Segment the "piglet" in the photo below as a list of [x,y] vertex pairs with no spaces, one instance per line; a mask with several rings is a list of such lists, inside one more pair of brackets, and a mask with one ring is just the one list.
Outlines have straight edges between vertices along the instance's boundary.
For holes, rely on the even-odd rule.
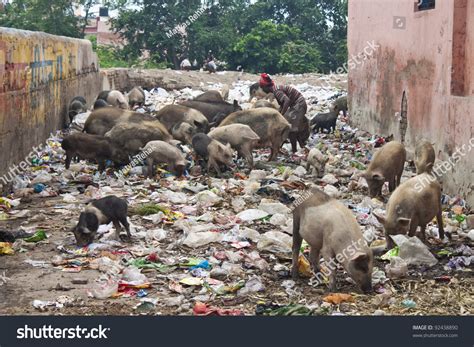
[[131,237],[129,224],[127,220],[128,205],[126,201],[115,196],[106,196],[108,197],[93,201],[87,205],[84,211],[80,214],[79,221],[73,231],[78,246],[83,247],[93,242],[94,239],[100,225],[108,224],[112,222],[115,228],[115,236],[118,241],[122,229],[121,224],[125,227],[128,237]]
[[421,226],[421,237],[423,241],[426,238],[425,233],[426,226],[436,215],[438,226],[440,239],[444,239],[444,232],[442,215],[441,196],[441,186],[434,176],[427,173],[423,173],[408,180],[398,187],[387,202],[386,217],[373,213],[379,221],[384,227],[388,249],[394,248],[394,243],[390,236],[398,234],[407,234],[411,237],[415,235],[418,226]]
[[318,178],[319,177],[323,177],[325,172],[325,167],[329,159],[327,156],[323,155],[323,153],[319,150],[316,148],[312,148],[308,154],[307,161],[306,169],[308,172],[311,168],[313,174],[316,174]]
[[385,145],[374,154],[373,158],[363,176],[367,182],[369,190],[369,195],[373,198],[381,196],[382,188],[385,182],[389,181],[389,191],[393,192],[400,183],[404,168],[406,157],[406,151],[402,143],[391,141]]
[[431,173],[436,159],[435,151],[432,144],[425,140],[423,140],[416,144],[415,154],[415,158],[414,160],[417,174],[427,173]]
[[[301,244],[303,239],[310,245],[310,261],[316,273],[316,278],[322,282],[324,271],[329,278],[329,291],[336,291],[336,278],[335,273],[337,266],[336,261],[340,263],[349,275],[365,293],[372,291],[372,281],[373,255],[364,238],[357,222],[351,211],[343,204],[314,187],[305,197],[307,198],[293,211],[293,244],[292,275],[294,279],[298,278],[298,262]],[[325,269],[322,274],[319,264],[321,251],[325,261]]]
[[155,164],[167,164],[167,170],[171,172],[178,177],[182,176],[185,170],[186,166],[186,161],[184,157],[182,152],[175,146],[169,143],[162,141],[151,141],[146,144],[146,147],[139,149],[147,156],[146,161],[148,169],[148,175],[151,179],[154,175],[154,170],[153,168]]

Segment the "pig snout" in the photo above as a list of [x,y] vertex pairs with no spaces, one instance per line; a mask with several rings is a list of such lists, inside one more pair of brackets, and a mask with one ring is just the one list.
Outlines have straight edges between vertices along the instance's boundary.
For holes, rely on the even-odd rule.
[[80,247],[84,247],[92,243],[94,239],[95,235],[95,232],[92,232],[88,230],[84,230],[84,229],[79,227],[74,229],[73,232],[74,235],[76,240],[76,244]]
[[373,289],[371,281],[371,279],[368,279],[368,280],[361,284],[360,287],[362,291],[364,294],[368,294],[372,293]]

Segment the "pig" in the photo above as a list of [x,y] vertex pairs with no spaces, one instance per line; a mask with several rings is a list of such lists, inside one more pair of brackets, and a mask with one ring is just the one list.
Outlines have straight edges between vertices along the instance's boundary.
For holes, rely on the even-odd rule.
[[431,173],[436,159],[435,151],[432,144],[425,140],[423,140],[416,144],[414,163],[415,161],[416,172],[418,175],[424,173]]
[[87,101],[82,96],[78,96],[74,98],[73,98],[70,103],[68,107],[68,114],[70,122],[72,122],[75,116],[79,115],[78,114],[87,112]]
[[127,97],[124,96],[121,92],[116,90],[111,90],[113,91],[104,91],[99,94],[98,99],[101,99],[105,101],[112,106],[115,107],[123,109],[128,109],[128,102]]
[[113,196],[108,196],[104,198],[90,202],[85,209],[80,215],[78,223],[73,230],[77,245],[80,247],[84,247],[92,243],[100,225],[106,225],[112,222],[115,228],[115,238],[119,241],[122,228],[122,226],[125,227],[128,237],[131,238],[130,230],[130,226],[127,220],[128,205],[126,200]]
[[290,132],[291,126],[288,122],[280,113],[280,112],[272,108],[258,108],[235,112],[230,115],[221,123],[219,127],[235,124],[243,124],[247,125],[260,137],[259,146],[263,147],[266,146],[271,146],[271,154],[269,158],[269,162],[275,160],[281,147],[288,137]]
[[198,133],[193,136],[192,141],[192,146],[197,156],[205,160],[207,160],[209,156],[208,148],[209,144],[214,140],[209,136],[207,135],[202,133]]
[[[218,114],[223,114],[227,116],[232,113],[243,109],[237,104],[239,103],[235,99],[233,104],[224,101],[220,102],[208,102],[192,100],[187,100],[189,101],[184,101],[179,103],[180,105],[188,107],[195,109],[199,111],[207,118],[210,124]],[[213,126],[217,126],[217,124],[212,124]]]
[[111,160],[117,164],[115,165],[123,164],[128,162],[128,156],[122,149],[107,138],[102,136],[79,133],[74,133],[64,138],[61,145],[66,152],[66,161],[65,165],[66,169],[69,169],[72,158],[77,157],[98,162],[98,171],[105,171],[106,160]]
[[338,114],[341,110],[343,112],[344,118],[347,114],[348,108],[347,100],[347,96],[343,96],[345,97],[341,97],[335,100],[332,106],[332,108],[333,110],[338,112]]
[[336,291],[336,280],[335,271],[337,266],[335,261],[339,262],[352,279],[357,283],[364,293],[372,292],[372,281],[373,255],[364,238],[356,219],[350,210],[342,203],[332,198],[317,188],[313,188],[308,198],[293,211],[293,215],[292,278],[297,279],[299,275],[298,270],[298,262],[301,244],[303,239],[310,245],[310,261],[318,279],[321,275],[320,256],[321,251],[326,263],[326,267],[329,274],[329,291]]
[[233,154],[232,149],[230,144],[224,145],[218,141],[211,138],[208,135],[200,133],[195,135],[192,140],[192,144],[196,154],[207,161],[208,164],[207,169],[209,174],[212,167],[220,177],[221,175],[220,165],[224,165],[228,167],[233,167]]
[[146,98],[144,90],[140,87],[134,87],[127,95],[130,108],[132,108],[137,105],[138,106],[143,106],[145,103],[145,98]]
[[277,110],[279,110],[279,108],[278,104],[276,104],[267,100],[259,100],[254,104],[253,108],[259,108],[266,107],[273,108]]
[[97,135],[104,135],[116,125],[120,123],[142,123],[146,121],[151,122],[156,122],[162,125],[160,122],[150,115],[129,111],[120,109],[113,107],[108,107],[106,108],[102,108],[91,113],[84,126],[84,132]]
[[144,147],[148,142],[160,140],[168,142],[173,139],[171,136],[163,125],[157,121],[144,121],[140,123],[132,123],[126,122],[115,125],[110,131],[105,134],[105,137],[109,139],[122,148],[125,152],[131,156],[138,154],[140,152],[140,148]]
[[253,98],[261,99],[265,99],[270,101],[274,101],[274,97],[273,93],[266,93],[260,86],[259,82],[252,84],[249,89],[249,93],[250,97],[248,102],[252,102]]
[[220,103],[225,102],[225,101],[222,95],[219,91],[208,91],[198,96],[193,99],[195,101],[209,102]]
[[406,158],[406,151],[404,147],[400,142],[392,141],[386,144],[375,153],[366,171],[362,175],[366,180],[368,185],[370,198],[374,198],[381,195],[383,184],[388,181],[389,183],[389,191],[392,192],[399,186],[403,172]]
[[199,111],[195,109],[189,107],[178,105],[169,105],[156,112],[153,113],[156,119],[158,119],[167,129],[170,133],[173,127],[177,124],[184,122],[188,123],[196,128],[196,131],[199,132],[207,133],[209,129],[209,122],[207,118]]
[[307,164],[306,169],[308,172],[311,168],[313,176],[314,174],[318,177],[323,177],[325,172],[325,167],[329,159],[327,156],[323,155],[323,154],[319,149],[315,148],[314,148],[310,150],[310,151],[307,158]]
[[403,234],[407,234],[411,237],[415,235],[418,226],[421,226],[421,238],[424,242],[426,238],[425,232],[426,226],[436,215],[440,238],[444,240],[444,231],[442,215],[441,196],[441,186],[434,176],[428,173],[423,173],[404,182],[397,188],[391,196],[387,204],[386,213],[385,217],[374,213],[379,222],[383,225],[386,237],[388,249],[394,248],[394,242],[389,235]]
[[149,178],[154,178],[154,165],[157,164],[163,163],[167,164],[167,170],[171,172],[178,177],[182,176],[186,167],[186,161],[181,151],[174,146],[166,142],[162,141],[152,141],[147,143],[145,147],[140,149],[143,152],[147,154],[146,162],[147,164],[147,170]]
[[245,159],[250,168],[253,168],[253,157],[252,153],[254,148],[258,145],[260,138],[248,125],[240,124],[230,124],[232,125],[222,126],[214,129],[208,134],[210,138],[217,140],[224,144],[230,144],[233,149],[236,150],[239,156]]
[[110,107],[110,105],[105,101],[101,99],[97,99],[99,100],[96,100],[93,106],[93,109],[94,111],[99,109],[102,108],[106,107]]
[[108,96],[111,91],[109,90],[104,91],[100,92],[97,98],[97,100],[102,100],[107,101]]
[[175,125],[171,130],[171,134],[173,138],[183,143],[192,144],[192,139],[193,137],[196,133],[197,132],[195,127],[188,123],[183,122]]
[[322,113],[318,114],[314,117],[312,119],[310,123],[313,130],[313,131],[318,132],[323,130],[324,129],[328,131],[328,133],[334,132],[336,129],[336,124],[338,117],[338,110],[334,110],[327,113]]
[[292,113],[291,109],[284,116],[291,125],[291,129],[288,137],[290,141],[292,148],[292,152],[295,153],[297,152],[297,143],[299,143],[300,147],[304,148],[308,139],[310,135],[310,127],[308,118],[305,115],[298,112]]

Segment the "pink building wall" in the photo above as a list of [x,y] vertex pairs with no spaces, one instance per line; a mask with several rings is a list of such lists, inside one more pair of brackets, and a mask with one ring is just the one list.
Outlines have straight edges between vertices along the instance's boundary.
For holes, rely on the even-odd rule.
[[[349,98],[354,124],[360,128],[383,135],[393,134],[397,140],[402,138],[402,96],[406,92],[407,110],[405,144],[410,152],[414,152],[414,146],[418,140],[425,138],[434,143],[438,161],[449,160],[458,148],[464,146],[466,154],[445,174],[440,177],[445,193],[452,195],[461,195],[474,207],[474,198],[474,135],[474,0],[437,0],[435,10],[415,11],[417,0],[349,0],[349,17],[348,40],[349,58],[356,56],[373,40],[378,47],[368,59],[358,64],[349,64]],[[400,17],[397,22],[394,17]]]

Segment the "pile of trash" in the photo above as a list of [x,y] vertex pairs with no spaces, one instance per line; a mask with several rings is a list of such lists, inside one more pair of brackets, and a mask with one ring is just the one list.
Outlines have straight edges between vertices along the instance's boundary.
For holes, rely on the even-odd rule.
[[[317,314],[340,315],[417,313],[433,313],[431,304],[418,297],[413,301],[413,289],[399,290],[404,284],[428,278],[434,291],[450,286],[452,291],[472,287],[472,265],[474,261],[474,218],[465,202],[458,197],[445,196],[443,217],[451,240],[437,241],[437,225],[428,225],[430,249],[416,237],[397,236],[394,240],[397,246],[385,254],[377,255],[372,279],[376,296],[360,295],[348,276],[338,278],[339,293],[328,294],[325,284],[314,283],[308,260],[308,245],[303,244],[299,267],[303,280],[291,280],[292,212],[296,202],[310,187],[315,186],[340,199],[353,211],[371,247],[377,249],[384,245],[383,229],[372,212],[384,212],[385,203],[367,197],[367,185],[361,174],[371,159],[374,149],[384,142],[383,138],[354,129],[341,117],[335,134],[314,134],[307,147],[316,147],[329,157],[324,177],[318,178],[306,170],[306,148],[290,156],[290,145],[285,143],[277,165],[266,163],[267,150],[256,151],[256,169],[249,172],[241,167],[218,178],[202,175],[178,179],[164,170],[158,180],[144,179],[142,166],[135,167],[122,179],[115,178],[110,167],[107,174],[97,172],[94,166],[84,162],[72,164],[70,170],[65,170],[60,132],[49,139],[26,173],[16,177],[12,195],[0,198],[0,255],[12,262],[22,261],[24,272],[34,271],[53,287],[48,297],[37,297],[30,303],[35,310],[77,314],[102,311],[111,302],[121,302],[118,314],[252,315],[304,315]],[[88,201],[114,194],[128,201],[132,240],[127,242],[113,240],[114,228],[112,224],[99,227],[99,238],[87,247],[77,247],[71,230],[77,222],[79,214]],[[158,88],[147,92],[146,110],[158,109],[177,100],[197,96],[205,89],[221,89],[224,85],[207,85],[201,90],[185,89],[171,92]],[[323,111],[341,91],[328,88],[299,85],[313,112]],[[229,99],[237,99],[244,107],[250,107],[248,91],[251,81],[237,81],[229,91]],[[15,285],[18,292],[34,291],[35,283],[15,282],[15,272],[7,266],[7,273],[0,276],[0,286]],[[466,298],[466,302],[445,311],[451,313],[461,305],[466,313],[474,313],[472,299]],[[414,176],[413,168],[405,170],[404,179]],[[68,290],[68,295],[54,295],[58,291]],[[55,275],[62,272],[60,283]]]

